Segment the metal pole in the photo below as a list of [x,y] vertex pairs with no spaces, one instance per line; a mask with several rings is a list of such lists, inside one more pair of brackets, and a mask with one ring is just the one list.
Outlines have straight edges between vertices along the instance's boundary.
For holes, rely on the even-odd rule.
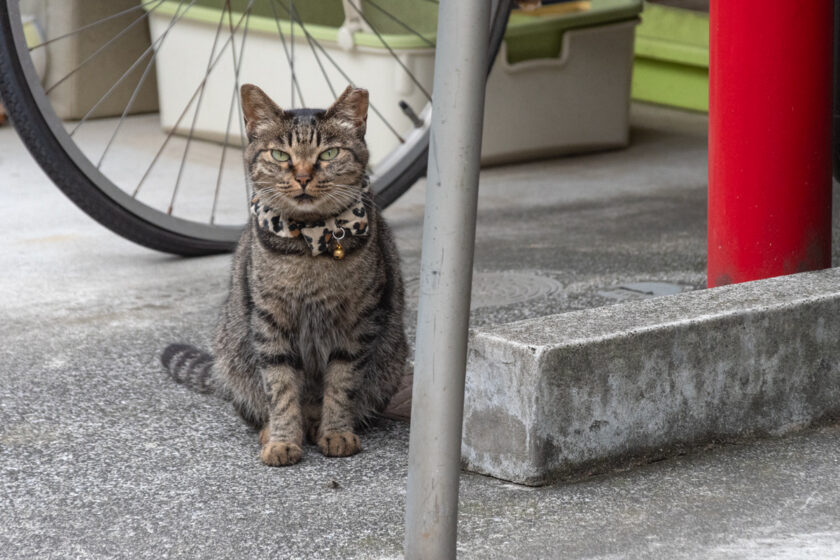
[[787,0],[712,0],[710,14],[710,103],[709,122],[708,283],[709,287],[831,267],[831,120],[833,3],[828,0],[796,3],[795,11]]
[[422,253],[412,405],[406,514],[405,556],[408,560],[419,559],[441,560],[455,557],[457,533],[457,512],[464,388],[473,258],[489,22],[491,3],[486,0],[441,0],[439,8],[437,44]]

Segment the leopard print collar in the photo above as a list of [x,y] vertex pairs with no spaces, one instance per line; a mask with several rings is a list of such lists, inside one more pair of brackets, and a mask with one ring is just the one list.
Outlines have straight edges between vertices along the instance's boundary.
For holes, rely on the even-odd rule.
[[257,194],[251,198],[250,212],[255,218],[258,227],[280,237],[289,238],[302,237],[310,249],[313,257],[334,250],[329,247],[334,240],[343,239],[344,235],[361,236],[368,235],[368,216],[363,200],[364,194],[369,193],[369,182],[365,179],[363,195],[351,206],[338,215],[314,222],[308,223],[287,220],[276,211],[261,202]]

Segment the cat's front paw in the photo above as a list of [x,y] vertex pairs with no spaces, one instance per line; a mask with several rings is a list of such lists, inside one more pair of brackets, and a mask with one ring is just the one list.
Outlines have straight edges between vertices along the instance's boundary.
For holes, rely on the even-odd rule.
[[283,466],[295,464],[299,461],[302,455],[302,449],[298,444],[289,442],[268,442],[261,449],[260,457],[263,463],[270,466]]
[[354,433],[350,431],[345,431],[341,432],[331,432],[323,434],[318,440],[318,445],[324,455],[331,457],[346,457],[358,453],[361,449],[361,445],[360,438]]

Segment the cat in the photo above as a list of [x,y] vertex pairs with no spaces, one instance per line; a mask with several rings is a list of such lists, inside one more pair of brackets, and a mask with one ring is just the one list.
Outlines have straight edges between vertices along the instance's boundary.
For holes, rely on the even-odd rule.
[[292,465],[301,459],[304,435],[330,457],[350,456],[362,450],[357,431],[383,410],[401,383],[408,351],[403,322],[404,291],[398,255],[393,236],[374,203],[366,174],[369,155],[364,141],[368,104],[368,91],[349,86],[327,110],[302,109],[282,110],[258,87],[247,83],[240,90],[248,143],[244,157],[253,188],[250,220],[234,252],[230,291],[215,332],[213,355],[184,344],[169,345],[160,358],[174,379],[201,392],[214,392],[232,401],[240,416],[259,431],[261,461],[270,466]]

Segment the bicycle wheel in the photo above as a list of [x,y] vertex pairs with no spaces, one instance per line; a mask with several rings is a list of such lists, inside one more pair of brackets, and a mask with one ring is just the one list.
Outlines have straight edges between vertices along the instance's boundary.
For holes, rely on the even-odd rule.
[[[325,106],[350,82],[370,90],[371,103],[368,130],[373,190],[380,206],[388,206],[424,174],[427,157],[437,0],[232,0],[65,0],[47,3],[41,18],[22,18],[20,0],[0,0],[0,93],[15,126],[28,149],[55,184],[87,214],[116,233],[149,248],[182,255],[202,255],[232,250],[247,219],[248,186],[238,152],[245,144],[238,94],[240,83],[256,82],[284,107]],[[510,0],[497,0],[492,7],[488,70],[502,41]],[[62,24],[38,28],[38,20]]]

